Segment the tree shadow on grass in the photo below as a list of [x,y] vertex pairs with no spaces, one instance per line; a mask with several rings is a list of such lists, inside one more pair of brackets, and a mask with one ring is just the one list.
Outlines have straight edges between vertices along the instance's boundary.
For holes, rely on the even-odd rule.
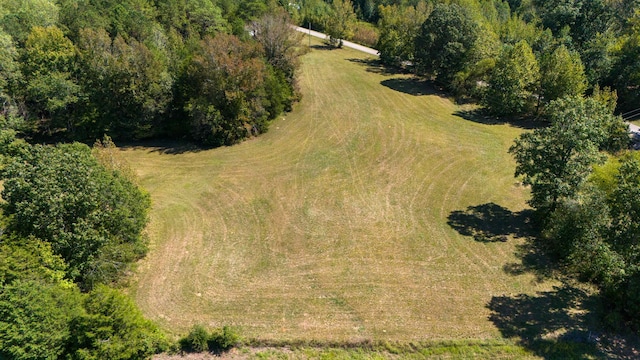
[[539,239],[533,210],[527,209],[518,212],[514,212],[504,207],[494,203],[487,203],[470,207],[465,210],[452,211],[448,217],[448,225],[464,236],[472,237],[475,241],[483,243],[493,243],[506,242],[510,237],[524,239],[521,243],[517,244],[515,254],[519,261],[503,265],[503,270],[510,275],[520,275],[526,272],[536,274],[536,281],[542,281],[555,275],[556,270],[554,264],[547,255],[544,245]]
[[[493,296],[486,306],[491,312],[489,318],[505,338],[513,338],[522,346],[537,356],[547,359],[576,359],[599,358],[635,359],[640,358],[637,336],[621,336],[604,331],[600,323],[603,314],[600,299],[595,292],[564,282],[561,286],[555,287],[552,291],[540,292],[534,295],[524,294],[509,296]],[[534,212],[530,210],[515,212],[494,203],[486,203],[450,213],[447,223],[462,235],[473,237],[475,241],[483,243],[499,243],[507,241],[509,237],[524,239],[517,244],[515,254],[519,261],[504,265],[503,269],[507,274],[514,275],[533,273],[539,282],[551,278],[560,279],[554,262],[549,257],[536,229]]]
[[315,44],[310,46],[310,48],[317,50],[333,50],[338,49],[337,47],[329,45],[330,44]]
[[532,236],[534,229],[531,223],[532,214],[532,210],[525,210],[518,212],[513,212],[504,207],[494,203],[488,203],[474,206],[470,206],[465,210],[458,210],[454,211],[449,214],[447,224],[464,236],[472,236],[476,241],[488,243],[493,242],[506,242],[509,235],[520,238]]
[[382,85],[391,89],[397,91],[411,95],[416,96],[435,95],[444,98],[448,98],[447,94],[441,89],[435,86],[432,81],[423,80],[418,78],[394,78],[381,81],[381,85]]
[[493,322],[504,338],[516,338],[520,345],[530,350],[536,355],[548,359],[568,359],[609,358],[600,343],[603,339],[597,330],[598,318],[596,313],[592,310],[600,307],[598,298],[582,289],[564,284],[551,291],[540,292],[535,295],[522,294],[514,296],[494,296],[486,306],[492,312],[488,319]]
[[455,112],[454,115],[469,121],[487,125],[499,125],[508,124],[514,127],[531,130],[541,128],[547,126],[547,123],[543,120],[530,117],[519,118],[507,117],[499,117],[488,114],[485,109],[475,109],[471,110],[460,110]]
[[348,61],[366,66],[366,71],[368,72],[385,75],[409,74],[411,72],[409,70],[404,68],[386,65],[382,63],[379,59],[365,58],[349,58]]
[[205,147],[184,141],[164,139],[155,139],[151,140],[147,140],[121,144],[120,147],[124,149],[129,149],[146,150],[151,153],[158,153],[172,155],[176,155],[188,153],[195,153],[211,149],[211,147]]

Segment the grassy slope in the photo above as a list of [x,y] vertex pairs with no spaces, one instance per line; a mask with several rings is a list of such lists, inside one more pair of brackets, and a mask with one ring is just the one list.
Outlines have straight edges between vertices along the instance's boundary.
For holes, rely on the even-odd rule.
[[435,339],[488,338],[499,336],[486,307],[494,295],[524,293],[550,288],[548,284],[536,284],[531,275],[507,275],[502,266],[518,261],[513,254],[520,239],[485,244],[459,234],[446,223],[450,212],[491,202],[515,211],[522,209],[527,193],[513,180],[513,161],[506,151],[520,130],[504,125],[482,125],[454,115],[460,109],[449,100],[399,75],[387,75],[359,61],[364,56],[348,49],[336,51],[315,50],[304,57],[301,81],[304,98],[293,112],[274,122],[269,133],[239,145],[207,151],[171,154],[172,148],[133,148],[124,153],[140,175],[153,200],[152,220],[149,230],[153,249],[140,266],[137,283],[131,290],[146,315],[175,332],[184,331],[196,322],[215,327],[226,323],[242,327],[243,335],[256,339],[350,341],[366,339],[407,341]]

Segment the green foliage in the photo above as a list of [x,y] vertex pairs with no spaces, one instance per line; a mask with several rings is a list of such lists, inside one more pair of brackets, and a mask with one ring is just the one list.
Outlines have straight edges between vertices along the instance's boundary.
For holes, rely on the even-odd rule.
[[321,31],[325,30],[327,21],[331,15],[332,10],[330,2],[326,2],[322,0],[302,0],[300,3],[300,9],[293,8],[294,14],[299,18],[299,22],[302,26],[306,27],[310,26],[314,29]]
[[63,259],[57,255],[54,254],[49,243],[32,238],[26,238],[24,239],[9,235],[5,235],[0,242],[0,287],[18,280],[25,281],[42,281],[47,283],[54,284],[69,288],[73,287],[72,283],[64,279],[67,267]]
[[201,53],[194,58],[189,70],[190,78],[186,83],[189,88],[187,92],[189,98],[186,108],[191,120],[190,127],[192,136],[203,143],[216,146],[234,144],[245,138],[267,131],[268,120],[276,116],[279,111],[291,103],[293,89],[288,85],[285,73],[276,69],[275,71],[261,59],[262,49],[254,43],[241,42],[236,36],[221,34],[212,39],[207,38],[201,42]]
[[607,317],[611,322],[615,319],[628,321],[637,329],[640,325],[640,294],[638,286],[638,271],[637,264],[640,259],[640,252],[638,248],[640,229],[637,220],[640,215],[640,155],[626,154],[619,158],[612,157],[604,166],[597,167],[587,183],[581,186],[573,197],[564,199],[550,217],[544,235],[556,255],[576,275],[599,286],[611,313]]
[[[246,129],[254,135],[266,130],[266,119],[275,117],[278,112],[289,108],[298,97],[296,93],[297,42],[282,11],[277,12],[277,2],[262,0],[225,1],[203,0],[174,0],[166,1],[128,0],[115,2],[84,0],[30,0],[26,1],[0,0],[0,122],[25,132],[34,139],[91,141],[107,133],[118,139],[138,139],[166,135],[171,137],[198,134],[194,139],[202,141],[201,132],[191,131],[185,108],[193,108],[190,95],[198,92],[185,81],[199,76],[189,72],[197,68],[188,66],[198,54],[202,38],[232,32],[245,42],[253,44],[245,21],[265,18],[256,21],[266,30],[267,38],[255,36],[267,52],[253,51],[247,62],[263,63],[265,59],[276,71],[269,71],[258,81],[259,95],[251,94],[252,108],[244,116],[257,118]],[[223,109],[218,118],[215,111],[200,111],[208,123],[231,123],[237,120]],[[287,35],[274,43],[269,41],[282,34]],[[243,106],[233,113],[244,112]]]
[[137,138],[148,137],[153,134],[153,126],[166,111],[171,98],[173,80],[168,72],[168,65],[166,54],[153,46],[148,46],[134,39],[125,40],[122,36],[117,36],[112,40],[104,29],[97,30],[85,29],[80,32],[80,64],[84,82],[83,86],[89,101],[84,111],[84,120],[79,125],[83,135],[94,138],[107,129],[112,135],[122,138]]
[[354,10],[351,0],[332,0],[331,12],[330,15],[326,20],[325,29],[330,38],[330,42],[333,46],[340,47],[342,46],[342,40],[351,38],[353,34],[353,26],[356,20],[356,16]]
[[72,318],[82,310],[79,304],[79,291],[37,281],[16,281],[11,284],[0,287],[0,357],[19,360],[54,359],[62,358],[71,335],[69,324]]
[[194,325],[186,337],[180,339],[180,346],[182,351],[191,352],[203,352],[209,350],[208,342],[210,337],[208,330],[204,326],[197,324],[199,325]]
[[145,359],[159,351],[166,350],[168,344],[165,338],[153,324],[144,318],[131,299],[114,289],[104,286],[98,286],[88,294],[83,303],[85,312],[72,320],[70,325],[71,337],[68,344],[71,354],[70,358],[86,360],[91,359]]
[[34,26],[25,43],[23,58],[21,63],[24,76],[24,92],[25,100],[35,115],[36,126],[42,127],[41,131],[50,133],[57,128],[69,129],[70,125],[67,118],[68,116],[67,109],[75,104],[78,100],[80,87],[72,78],[72,74],[76,53],[75,47],[71,41],[65,37],[61,30],[54,26],[44,27]]
[[187,336],[179,340],[182,351],[191,352],[206,352],[204,351],[218,352],[227,351],[233,347],[237,346],[241,340],[239,334],[232,328],[228,326],[224,326],[220,329],[216,329],[209,333],[207,329],[201,325],[194,325]]
[[[55,146],[23,146],[16,151],[8,165],[3,169],[4,189],[1,195],[6,202],[3,206],[4,213],[9,217],[8,229],[23,237],[34,236],[50,243],[55,253],[61,256],[69,265],[67,272],[68,277],[77,281],[86,289],[97,283],[113,281],[128,269],[129,264],[146,253],[146,244],[142,233],[147,221],[147,213],[150,203],[148,195],[140,191],[135,185],[116,171],[110,171],[101,166],[91,154],[91,150],[85,145],[75,143]],[[3,149],[5,153],[10,149]]]
[[201,37],[208,35],[213,35],[218,32],[227,32],[230,30],[228,21],[223,17],[222,10],[215,1],[207,0],[180,0],[176,1],[163,1],[157,3],[158,15],[160,21],[166,29],[174,28],[183,34],[187,34],[187,37],[197,35]]
[[527,42],[523,40],[519,42],[513,47],[509,46],[505,47],[496,62],[495,67],[489,79],[489,86],[484,99],[484,103],[491,112],[504,116],[509,115],[518,115],[531,111],[534,101],[533,93],[537,86],[539,79],[539,69],[538,64]]
[[588,1],[566,0],[559,1],[555,0],[534,0],[537,10],[540,15],[543,26],[552,30],[554,34],[558,34],[564,31],[568,26],[572,41],[581,47],[598,34],[606,32],[612,24],[613,16],[613,8],[609,2],[605,0],[592,0]]
[[552,101],[567,96],[581,96],[585,90],[587,85],[583,66],[579,54],[570,52],[563,44],[549,55],[543,58],[541,65],[541,94],[545,101]]
[[0,0],[0,27],[14,39],[21,44],[24,42],[34,26],[48,27],[56,24],[58,20],[58,8],[54,1],[48,0]]
[[478,37],[478,26],[466,9],[454,4],[447,5],[439,4],[434,9],[424,23],[415,39],[415,59],[416,65],[421,72],[434,75],[448,84],[454,75],[461,70],[468,64],[470,52]]
[[[13,131],[2,130],[0,134],[4,185],[3,196],[3,233],[0,239],[0,358],[19,359],[146,359],[153,353],[167,349],[167,342],[155,326],[145,319],[129,298],[113,289],[96,284],[116,280],[129,266],[131,262],[144,254],[145,244],[141,233],[146,223],[149,200],[124,173],[125,166],[112,155],[113,145],[107,137],[95,151],[100,157],[99,163],[86,145],[76,143],[56,146],[33,146],[16,139]],[[89,295],[80,294],[78,286],[69,280],[76,280],[84,289],[95,288]]]
[[376,47],[380,53],[380,58],[383,63],[394,65],[399,65],[405,61],[413,61],[415,52],[415,39],[420,30],[420,28],[429,15],[432,9],[431,3],[427,3],[420,1],[417,6],[400,7],[395,5],[383,6],[379,7],[380,18],[378,25],[380,33]]
[[208,344],[210,350],[217,351],[226,351],[236,346],[240,343],[241,339],[239,334],[234,329],[230,327],[225,325],[220,329],[212,332]]
[[7,97],[10,90],[10,86],[15,84],[21,75],[20,72],[18,58],[18,52],[11,36],[0,29],[0,99]]
[[640,251],[638,251],[637,246],[640,242],[640,222],[636,221],[640,218],[640,159],[637,157],[627,156],[622,159],[617,177],[617,185],[611,195],[611,215],[613,219],[611,227],[615,237],[614,247],[617,252],[625,254],[626,259],[629,264],[637,264],[640,259]]
[[549,127],[522,134],[510,149],[516,160],[516,176],[523,175],[523,183],[531,186],[532,198],[528,203],[542,214],[547,215],[553,212],[561,200],[573,197],[591,172],[592,165],[603,161],[600,150],[605,148],[615,152],[624,146],[610,140],[618,137],[620,118],[613,115],[605,105],[591,98],[583,99],[574,97],[555,101],[550,104],[548,114],[551,123]]
[[640,84],[640,65],[637,60],[640,56],[640,31],[638,31],[623,41],[618,51],[616,52],[617,60],[611,70],[610,81],[615,84],[615,87],[618,91],[620,106],[622,109],[631,110],[638,108],[637,104],[640,99],[640,91],[638,91],[638,84]]

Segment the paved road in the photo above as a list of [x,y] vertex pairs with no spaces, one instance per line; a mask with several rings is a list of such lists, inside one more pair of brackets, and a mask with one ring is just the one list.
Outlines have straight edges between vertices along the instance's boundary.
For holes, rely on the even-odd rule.
[[[367,47],[348,41],[343,41],[343,46],[355,49],[356,50],[364,52],[372,55],[379,56],[378,50]],[[294,28],[298,31],[322,39],[327,39],[328,35],[315,31],[296,26]]]
[[629,125],[629,129],[631,132],[640,134],[640,127],[632,124],[630,122]]

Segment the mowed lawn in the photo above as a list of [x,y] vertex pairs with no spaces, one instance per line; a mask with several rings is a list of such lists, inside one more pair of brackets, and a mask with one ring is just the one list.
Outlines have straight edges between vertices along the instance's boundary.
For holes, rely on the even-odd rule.
[[279,340],[359,341],[365,339],[403,341],[500,337],[500,332],[490,320],[487,305],[494,296],[528,293],[550,289],[550,284],[536,282],[532,274],[510,275],[503,268],[520,260],[513,254],[522,240],[509,236],[507,241],[481,242],[460,234],[447,223],[452,212],[492,203],[516,212],[524,209],[528,193],[513,177],[514,163],[507,150],[521,130],[507,125],[487,125],[455,115],[465,110],[434,90],[403,75],[387,73],[362,61],[370,58],[355,51],[315,49],[303,57],[300,77],[303,99],[292,111],[275,121],[267,134],[232,147],[191,152],[169,147],[135,147],[123,152],[140,176],[142,186],[151,193],[153,204],[149,229],[151,252],[139,265],[137,277],[130,290],[145,314],[173,333],[184,333],[196,322],[214,328],[225,324],[239,327],[245,338]]

